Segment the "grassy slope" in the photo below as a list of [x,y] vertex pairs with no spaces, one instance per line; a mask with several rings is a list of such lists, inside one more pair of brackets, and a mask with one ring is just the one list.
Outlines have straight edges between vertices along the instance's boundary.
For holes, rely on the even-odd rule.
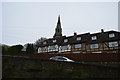
[[3,78],[117,78],[119,74],[119,70],[118,68],[102,67],[100,66],[86,65],[75,63],[60,62],[44,60],[37,59],[33,59],[17,58],[7,57],[3,57],[3,62],[2,60],[3,64],[2,67],[3,72],[2,75],[3,73]]

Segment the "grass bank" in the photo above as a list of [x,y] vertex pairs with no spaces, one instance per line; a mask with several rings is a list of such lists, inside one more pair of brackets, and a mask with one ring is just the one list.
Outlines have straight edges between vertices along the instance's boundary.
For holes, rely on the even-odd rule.
[[[29,58],[25,58],[9,57],[5,56],[1,58],[3,59],[2,62],[2,77],[5,78],[119,78],[119,70],[120,72],[119,67],[120,63],[109,63],[109,65],[107,66],[106,67],[107,63],[93,62],[90,64],[90,61],[89,64],[77,63],[60,62],[54,61],[44,60]],[[96,66],[95,64],[100,64]],[[117,66],[112,66],[115,64]]]

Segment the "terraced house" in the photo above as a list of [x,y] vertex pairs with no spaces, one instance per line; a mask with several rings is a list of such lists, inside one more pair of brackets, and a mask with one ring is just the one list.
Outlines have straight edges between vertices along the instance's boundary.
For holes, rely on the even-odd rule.
[[38,52],[39,53],[104,53],[102,52],[107,53],[118,53],[120,50],[120,32],[116,31],[106,31],[105,33],[103,29],[101,29],[101,32],[91,34],[89,33],[80,34],[74,33],[74,35],[66,37],[67,36],[62,36],[62,31],[60,17],[59,15],[57,25],[55,30],[55,34],[54,34],[53,38],[50,38],[44,41],[43,41],[41,45],[39,45]]

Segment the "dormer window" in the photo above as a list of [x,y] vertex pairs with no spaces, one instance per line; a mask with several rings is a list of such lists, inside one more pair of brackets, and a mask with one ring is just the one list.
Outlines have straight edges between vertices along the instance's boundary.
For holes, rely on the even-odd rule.
[[53,43],[57,42],[55,41],[57,40],[53,40]]
[[64,39],[64,42],[68,42],[68,39]]
[[82,39],[81,38],[81,37],[77,37],[77,41]]
[[47,44],[46,40],[44,43],[43,41],[43,44]]
[[113,33],[109,34],[109,38],[115,37],[115,35],[116,34]]
[[91,38],[92,40],[96,40],[97,38],[97,36],[92,36]]

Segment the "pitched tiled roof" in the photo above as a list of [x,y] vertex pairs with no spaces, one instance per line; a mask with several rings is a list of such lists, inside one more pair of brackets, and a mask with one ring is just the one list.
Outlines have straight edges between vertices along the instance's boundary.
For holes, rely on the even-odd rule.
[[[44,41],[47,43],[40,46],[44,46],[57,45],[55,44],[60,45],[65,45],[72,44],[76,44],[80,43],[78,44],[83,43],[87,43],[91,44],[94,43],[105,42],[117,40],[120,40],[120,32],[116,31],[105,31],[107,32],[102,32],[90,34],[91,33],[80,34],[76,35],[78,34],[71,36],[67,36],[69,37],[63,36],[54,38],[50,38]],[[111,38],[109,38],[109,34],[110,34],[113,33],[115,34],[115,37]],[[96,40],[92,40],[91,38],[92,36],[96,36],[98,38]],[[77,37],[81,37],[81,40],[77,40]],[[64,39],[67,39],[68,41],[69,42],[64,42]],[[56,42],[53,42],[53,40],[56,40]]]

